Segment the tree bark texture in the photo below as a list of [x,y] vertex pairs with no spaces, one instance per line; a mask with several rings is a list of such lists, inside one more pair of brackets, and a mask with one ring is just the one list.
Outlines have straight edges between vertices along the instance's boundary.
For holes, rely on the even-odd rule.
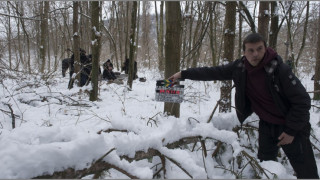
[[[319,9],[318,24],[318,28],[317,43],[316,60],[315,70],[314,81],[314,91],[315,91],[313,99],[316,100],[320,100],[320,11]],[[320,4],[319,7],[320,9]]]
[[137,1],[133,1],[133,3],[131,15],[131,21],[130,38],[130,46],[129,61],[129,65],[128,80],[128,84],[130,88],[131,89],[132,89],[133,79],[135,78],[134,69],[134,65],[135,59],[134,59],[136,47],[135,40],[136,28],[137,6]]
[[74,73],[78,74],[77,75],[75,79],[79,80],[78,81],[79,84],[80,82],[80,73],[77,72],[79,72],[81,68],[80,63],[80,50],[79,52],[80,45],[79,28],[78,13],[79,7],[79,3],[78,1],[74,1],[73,4],[73,43],[74,61]]
[[98,83],[99,65],[99,61],[101,45],[101,40],[100,23],[99,18],[100,20],[100,1],[92,1],[91,4],[91,14],[92,34],[92,40],[90,41],[94,42],[91,44],[92,54],[92,62],[91,81],[92,89],[90,92],[90,101],[96,101],[98,98]]
[[[163,31],[164,26],[164,22],[163,18],[164,14],[163,15],[164,5],[164,1],[160,1],[160,9],[159,20],[158,18],[158,14],[156,8],[155,9],[156,13],[157,29],[157,34],[158,52],[158,67],[159,71],[163,73],[164,69],[164,63],[165,65],[164,58],[164,29]],[[155,0],[155,4],[156,6],[156,2]]]
[[272,1],[271,4],[271,24],[269,38],[269,47],[273,48],[275,51],[277,48],[277,41],[279,29],[279,24],[278,26],[279,21],[278,8],[278,2],[274,1]]
[[270,17],[269,2],[267,1],[260,1],[259,9],[258,24],[258,33],[259,33],[264,37],[267,42],[269,34],[269,21]]
[[[176,1],[174,2],[169,1],[171,2],[165,2],[166,16],[166,25],[165,48],[165,77],[167,78],[171,76],[173,74],[179,71],[180,62],[181,36],[181,15],[180,2]],[[176,117],[180,117],[180,104],[176,103],[164,103],[164,110],[167,114],[172,115]]]
[[44,73],[46,62],[46,50],[47,48],[46,41],[48,34],[48,18],[49,6],[49,2],[47,1],[43,1],[43,6],[39,6],[43,8],[39,9],[41,10],[41,27],[40,44],[39,48],[40,56],[40,60],[41,64],[40,71],[42,73]]
[[[234,1],[227,1],[226,4],[225,26],[224,31],[224,48],[223,63],[228,63],[232,61],[233,61],[234,57],[235,37],[236,14],[236,9],[237,3]],[[221,96],[221,102],[219,108],[219,112],[225,112],[223,113],[231,112],[231,94],[230,90],[232,86],[232,81],[222,81],[222,87],[220,88]]]

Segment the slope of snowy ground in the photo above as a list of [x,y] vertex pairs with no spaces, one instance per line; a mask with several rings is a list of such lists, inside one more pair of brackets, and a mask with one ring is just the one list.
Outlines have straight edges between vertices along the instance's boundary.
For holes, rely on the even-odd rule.
[[[181,168],[171,161],[167,160],[166,167],[166,178],[174,179],[181,178],[207,178],[232,179],[237,177],[248,178],[255,177],[252,169],[248,164],[241,172],[236,170],[237,166],[230,165],[230,160],[236,158],[243,149],[252,156],[256,158],[256,152],[252,152],[244,148],[244,145],[256,146],[256,132],[252,133],[252,138],[248,139],[243,130],[239,137],[233,130],[239,123],[233,109],[231,113],[225,114],[215,113],[211,123],[206,123],[220,95],[219,83],[207,82],[185,81],[185,100],[180,106],[181,118],[176,118],[163,114],[163,103],[155,101],[155,90],[156,80],[160,79],[156,72],[146,71],[137,75],[147,77],[147,82],[134,81],[132,92],[128,91],[125,84],[107,84],[106,80],[100,83],[99,101],[91,102],[87,93],[90,89],[90,85],[86,87],[67,89],[68,78],[62,78],[60,74],[54,74],[46,80],[38,75],[30,75],[7,72],[11,77],[7,76],[1,80],[0,91],[0,179],[25,179],[64,170],[68,168],[79,170],[90,167],[95,161],[114,148],[103,160],[120,168],[137,177],[147,179],[153,178],[153,174],[161,168],[159,157],[131,162],[121,158],[123,156],[134,157],[136,151],[148,151],[148,149],[156,149],[168,159],[173,159],[180,164]],[[258,164],[266,170],[267,174],[259,174],[263,178],[271,178],[276,174],[278,178],[294,179],[292,168],[288,165],[277,162],[269,161]],[[169,149],[165,146],[181,139],[195,136],[207,137],[206,144],[209,153],[207,157],[203,156],[200,143],[196,144],[194,151],[191,144],[182,148]],[[319,109],[313,107],[310,111],[315,138],[320,138],[320,131],[317,124],[320,120]],[[110,169],[102,177],[107,179],[112,178],[127,179],[127,176],[114,169]],[[219,158],[212,158],[211,155],[217,146],[216,141],[224,142],[226,148]],[[306,76],[302,81],[310,92],[313,88],[313,82]],[[256,128],[258,118],[254,115],[245,122],[252,121],[252,125]],[[10,107],[15,115],[16,128],[12,129],[12,119]],[[120,130],[109,132],[100,132],[108,129]],[[320,147],[319,143],[312,139],[316,146]],[[317,164],[320,165],[319,156],[317,156]],[[240,174],[231,173],[230,169]],[[84,178],[93,178],[90,175]],[[320,153],[315,150],[316,155]]]

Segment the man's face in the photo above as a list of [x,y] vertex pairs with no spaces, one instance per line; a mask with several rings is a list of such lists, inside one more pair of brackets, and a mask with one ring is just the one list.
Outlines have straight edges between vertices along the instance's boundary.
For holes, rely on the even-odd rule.
[[244,55],[250,64],[255,67],[256,66],[260,63],[264,56],[266,51],[266,48],[263,41],[259,41],[261,42],[253,43],[247,43],[245,44],[245,48]]

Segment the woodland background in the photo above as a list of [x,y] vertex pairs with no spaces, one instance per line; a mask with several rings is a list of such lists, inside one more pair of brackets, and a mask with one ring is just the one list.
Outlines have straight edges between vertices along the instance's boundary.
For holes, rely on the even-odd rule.
[[[225,2],[213,1],[179,1],[179,16],[166,16],[165,1],[139,1],[135,2],[111,1],[90,2],[84,1],[75,2],[69,1],[58,2],[42,1],[4,1],[0,3],[1,9],[0,19],[1,29],[1,42],[0,49],[2,66],[8,69],[21,70],[31,73],[50,73],[58,71],[61,66],[61,60],[71,56],[72,52],[67,49],[74,51],[77,57],[79,47],[85,49],[88,54],[94,54],[96,67],[108,59],[114,62],[116,69],[120,70],[122,64],[126,58],[134,59],[138,62],[138,66],[153,69],[157,69],[166,77],[180,69],[199,66],[209,66],[221,64],[223,60],[231,61],[242,56],[241,43],[242,39],[250,32],[260,32],[267,40],[269,46],[277,50],[284,60],[292,59],[297,67],[304,67],[295,69],[297,76],[301,71],[308,72],[313,72],[316,65],[318,46],[319,3],[315,1],[268,1],[264,2],[254,1]],[[174,27],[180,26],[176,29],[179,35],[174,33],[172,42],[178,42],[179,52],[172,49],[165,50],[166,38],[171,39],[166,31],[172,25],[167,25],[171,19]],[[176,52],[180,54],[176,57],[168,57]],[[92,80],[93,86],[97,86],[97,82]],[[131,76],[128,82],[132,88]],[[317,80],[319,73],[315,70]],[[319,90],[319,84],[314,87]],[[76,74],[80,67],[76,67]],[[165,65],[168,66],[165,73]],[[318,100],[320,94],[316,94]],[[93,73],[93,77],[98,76]],[[171,71],[170,67],[174,67]]]
[[[242,57],[242,39],[251,32],[259,32],[266,38],[269,46],[275,49],[285,61],[291,59],[294,63],[293,72],[308,85],[310,78],[314,75],[313,88],[306,87],[313,101],[313,108],[318,109],[320,94],[320,2],[314,1],[158,1],[0,1],[0,70],[1,84],[3,91],[0,108],[4,121],[1,126],[3,130],[2,141],[14,128],[19,129],[26,121],[17,101],[35,106],[34,101],[50,102],[50,98],[59,99],[60,103],[67,106],[93,107],[107,96],[102,93],[112,88],[121,89],[121,93],[116,90],[112,91],[120,103],[122,118],[133,118],[125,114],[125,101],[130,91],[141,90],[144,86],[133,80],[133,62],[138,61],[138,74],[155,83],[155,78],[164,79],[176,72],[190,67],[211,66],[219,65]],[[219,164],[219,168],[232,173],[225,178],[264,177],[266,173],[252,154],[238,150],[232,140],[216,139],[197,132],[190,137],[180,137],[162,146],[176,150],[180,148],[187,151],[196,147],[203,157],[207,158],[208,149],[213,149],[212,157],[227,155],[228,158],[211,162]],[[90,86],[84,88],[76,87],[68,91],[66,80],[61,77],[61,61],[75,53],[75,60],[79,62],[79,48],[85,49],[93,58],[92,80]],[[180,168],[189,177],[196,177],[188,169],[186,164],[182,164],[171,154],[158,148],[153,149],[147,145],[145,151],[137,149],[134,157],[126,156],[127,151],[118,147],[119,157],[133,161],[159,156],[157,167],[160,163],[163,167],[154,171],[154,177],[168,178],[169,174],[168,161]],[[62,177],[77,178],[92,174],[96,177],[100,177],[102,172],[111,168],[116,169],[131,178],[144,177],[150,178],[150,176],[140,176],[116,163],[100,161],[105,157],[115,152],[112,148],[108,153],[85,170],[79,168],[65,167],[49,174],[53,178]],[[220,94],[210,116],[198,121],[201,125],[211,121],[216,111],[226,116],[230,112],[234,114],[232,94],[232,82],[227,81],[222,83],[204,84],[206,95],[213,85]],[[111,59],[117,71],[121,71],[121,66],[126,58],[130,59],[131,70],[124,86],[109,85],[99,80],[98,69],[107,59]],[[149,114],[149,121],[160,123],[159,119],[171,117],[165,115],[172,115],[177,118],[186,111],[180,109],[180,104],[172,103],[164,103],[163,111],[153,116]],[[36,90],[44,86],[49,89],[54,88],[56,81],[65,85],[65,89],[60,89],[58,95],[39,96],[40,99],[24,101],[14,96],[40,95]],[[235,124],[230,131],[237,133],[242,143],[244,137],[250,140],[251,144],[243,148],[253,152],[257,149],[254,144],[256,125],[246,124],[246,131],[241,133]],[[116,129],[112,126],[108,126],[101,132],[110,133],[116,131],[127,133],[131,129]],[[21,178],[29,178],[46,174],[46,170],[27,176],[17,176]],[[314,134],[314,150],[319,153],[318,135]],[[254,173],[242,174],[249,165]],[[225,149],[231,144],[234,149],[231,153]],[[207,100],[207,98],[199,97],[199,103]],[[318,110],[313,110],[313,117],[317,117]],[[76,75],[82,67],[76,65]],[[320,120],[313,118],[313,126]],[[91,101],[83,104],[82,99],[87,99]],[[45,122],[46,126],[51,127],[53,123]],[[139,136],[138,128],[132,131]],[[204,165],[208,177],[212,177]],[[16,127],[16,121],[20,123],[20,127]],[[149,87],[148,80],[144,87]]]

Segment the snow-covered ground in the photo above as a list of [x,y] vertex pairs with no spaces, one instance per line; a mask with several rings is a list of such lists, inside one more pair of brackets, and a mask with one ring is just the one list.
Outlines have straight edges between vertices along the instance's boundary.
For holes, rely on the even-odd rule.
[[[248,139],[247,131],[240,131],[239,135],[231,130],[239,125],[234,109],[231,113],[225,114],[215,113],[211,123],[207,123],[208,119],[220,96],[219,83],[208,82],[184,81],[185,89],[185,99],[180,108],[180,119],[163,114],[164,103],[155,101],[155,92],[156,80],[161,79],[156,71],[144,71],[137,74],[146,77],[146,82],[134,81],[132,92],[128,90],[125,84],[109,84],[105,81],[100,82],[99,101],[93,102],[89,101],[88,92],[91,85],[80,88],[75,86],[72,90],[67,89],[68,77],[63,78],[58,72],[46,80],[38,75],[28,75],[21,73],[6,72],[6,77],[1,79],[0,88],[0,179],[26,179],[72,168],[79,170],[90,167],[95,161],[114,148],[103,160],[118,167],[139,178],[152,179],[154,173],[161,168],[161,160],[157,155],[152,158],[131,162],[121,158],[123,156],[134,157],[136,151],[148,151],[148,149],[156,149],[166,157],[166,178],[175,179],[195,178],[200,179],[221,179],[250,178],[254,177],[254,172],[247,159],[243,158],[243,166],[236,164],[236,157],[241,157],[240,152],[244,151],[256,159],[257,134],[254,130]],[[273,178],[275,174],[277,178],[294,179],[292,167],[285,163],[266,161],[258,164],[268,172],[258,175],[263,178]],[[196,136],[206,138],[206,145],[208,156],[204,157],[200,142],[193,147],[194,143],[180,148],[171,149],[165,146],[181,139]],[[316,138],[320,138],[320,131],[317,124],[320,120],[319,109],[314,108],[310,109],[313,132]],[[130,178],[114,169],[109,169],[101,178],[124,179]],[[308,75],[301,80],[308,90],[313,91],[313,83]],[[223,147],[217,156],[213,158],[212,154],[218,146],[218,141],[223,142]],[[257,127],[257,117],[253,115],[247,120],[252,126]],[[16,119],[16,128],[12,129],[12,119],[10,107],[11,107]],[[318,167],[320,163],[319,152],[314,150]],[[320,143],[311,137],[312,142],[319,148]],[[115,131],[102,132],[109,129],[122,130],[126,132]],[[249,150],[247,146],[254,147],[253,151]],[[159,173],[158,177],[163,178],[163,173]],[[93,178],[92,174],[83,178]],[[10,73],[16,79],[9,77]]]

